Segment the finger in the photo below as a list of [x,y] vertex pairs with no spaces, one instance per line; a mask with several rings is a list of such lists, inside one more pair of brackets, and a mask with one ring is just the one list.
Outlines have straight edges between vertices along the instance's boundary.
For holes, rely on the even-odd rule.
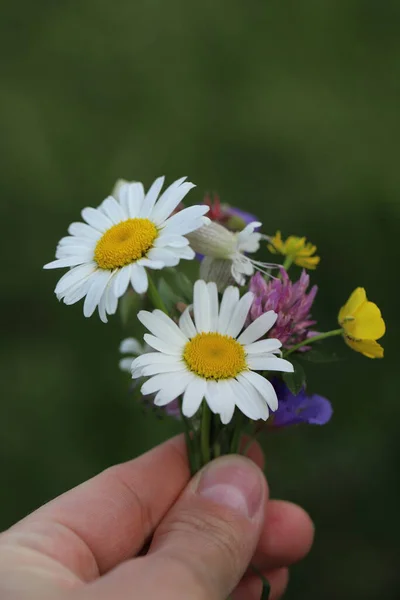
[[[255,574],[244,577],[231,596],[232,600],[260,600],[263,589],[263,584],[261,578]],[[270,586],[270,594],[267,600],[277,600],[282,597],[287,588],[289,577],[288,568],[281,568],[276,570],[268,572],[264,572],[263,576],[267,579]]]
[[270,500],[268,506],[268,510],[264,526],[253,562],[260,570],[273,569],[290,565],[304,558],[312,546],[314,535],[314,526],[308,514],[300,507],[290,502],[275,500]]
[[227,456],[212,462],[197,474],[156,530],[148,556],[125,563],[91,586],[92,594],[89,598],[123,600],[134,587],[137,598],[158,598],[161,594],[164,600],[220,600],[229,596],[242,577],[252,557],[263,525],[267,491],[265,479],[260,469],[246,458],[238,456]]
[[49,554],[84,580],[90,580],[137,553],[179,495],[190,478],[187,460],[184,438],[180,436],[159,446],[135,460],[114,466],[44,506],[9,530],[0,540],[6,539],[8,545],[15,543]]
[[250,436],[243,436],[240,446],[240,451],[242,454],[245,450],[245,455],[256,464],[263,470],[265,461],[264,457],[264,453],[259,443],[255,439],[249,446]]

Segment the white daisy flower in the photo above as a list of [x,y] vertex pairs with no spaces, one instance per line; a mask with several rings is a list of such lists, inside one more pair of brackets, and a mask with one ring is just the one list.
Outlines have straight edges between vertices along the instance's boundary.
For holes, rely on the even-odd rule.
[[126,372],[131,373],[131,369],[133,360],[138,356],[151,351],[151,347],[146,344],[141,344],[137,339],[133,338],[126,338],[120,343],[119,352],[125,356],[119,361],[119,367],[122,371]]
[[241,232],[231,232],[219,223],[211,222],[207,227],[203,227],[191,233],[187,236],[193,249],[200,254],[205,255],[200,272],[202,277],[213,280],[215,275],[217,283],[221,283],[219,289],[223,288],[229,275],[240,285],[245,285],[245,276],[252,276],[255,270],[264,272],[277,266],[273,264],[260,262],[250,258],[248,254],[258,251],[261,239],[266,237],[254,229],[261,227],[261,222],[250,222]]
[[220,415],[224,424],[231,421],[236,405],[249,419],[268,419],[269,410],[275,411],[279,405],[272,383],[254,371],[280,371],[293,372],[292,363],[277,357],[281,344],[278,339],[265,339],[257,341],[266,334],[276,321],[277,315],[273,310],[263,314],[241,333],[255,295],[249,292],[239,299],[239,288],[231,286],[226,289],[219,306],[217,287],[215,283],[207,283],[200,279],[194,286],[193,321],[191,315],[191,307],[187,308],[180,318],[179,326],[162,311],[156,310],[152,312],[140,311],[137,317],[152,334],[145,334],[144,339],[155,351],[135,359],[132,365],[132,378],[150,377],[140,389],[144,395],[156,393],[155,404],[162,407],[183,394],[183,414],[188,417],[195,415],[204,397],[212,412]]
[[149,287],[146,269],[159,269],[176,266],[181,259],[193,259],[195,255],[185,235],[203,226],[208,220],[204,215],[210,208],[202,205],[190,207],[170,216],[194,185],[182,178],[171,184],[158,199],[164,180],[164,176],[155,180],[146,195],[142,184],[138,182],[121,184],[116,197],[108,196],[97,209],[87,207],[81,212],[85,223],[73,223],[69,228],[70,235],[59,242],[56,253],[56,260],[46,265],[46,269],[72,267],[59,281],[55,289],[56,296],[67,305],[75,303],[84,297],[84,316],[90,317],[97,307],[102,321],[107,323],[107,314],[115,314],[119,300],[130,284],[137,293],[145,293]]

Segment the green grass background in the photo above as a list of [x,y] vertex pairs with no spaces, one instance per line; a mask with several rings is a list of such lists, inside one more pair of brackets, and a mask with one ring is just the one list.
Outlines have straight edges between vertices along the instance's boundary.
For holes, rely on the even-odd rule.
[[19,0],[2,6],[0,24],[2,86],[0,91],[1,165],[1,359],[0,450],[2,474],[0,525],[6,527],[35,507],[113,463],[131,458],[178,430],[142,413],[128,393],[129,380],[117,370],[117,347],[124,333],[117,316],[105,327],[98,318],[84,319],[81,306],[65,307],[52,295],[59,273],[42,271],[42,265],[53,258],[55,245],[84,206],[99,204],[119,177],[143,180],[147,186],[161,173],[170,181],[186,173],[198,186],[191,194],[191,202],[200,202],[206,190],[217,190],[225,202],[248,208],[261,217],[266,231],[305,234],[317,245],[323,260],[313,279],[321,286],[314,312],[321,330],[335,326],[336,313],[354,287],[362,285],[382,310],[388,326],[384,361],[371,361],[342,347],[339,339],[329,345],[348,360],[308,368],[309,388],[331,398],[336,413],[328,427],[301,428],[270,436],[266,443],[268,473],[273,495],[302,503],[316,522],[316,544],[308,560],[294,569],[287,598],[370,600],[397,598],[400,590],[398,493],[400,481],[399,406],[397,355],[398,323],[397,270],[400,204],[399,127],[400,5],[397,0],[249,0],[245,1],[133,0]]

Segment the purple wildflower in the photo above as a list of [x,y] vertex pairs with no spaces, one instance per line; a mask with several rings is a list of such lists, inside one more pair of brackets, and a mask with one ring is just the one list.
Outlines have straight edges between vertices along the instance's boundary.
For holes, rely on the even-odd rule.
[[284,427],[304,423],[316,425],[325,425],[330,419],[333,412],[331,404],[329,400],[317,394],[307,395],[304,386],[297,395],[292,394],[288,387],[279,379],[275,378],[272,382],[278,397],[278,409],[273,415],[271,423],[273,427]]
[[[298,343],[303,342],[317,333],[309,330],[316,322],[311,319],[310,311],[318,289],[315,284],[307,294],[310,278],[304,269],[299,280],[293,284],[284,268],[280,267],[281,278],[266,282],[262,275],[258,272],[250,280],[249,289],[256,295],[250,311],[250,318],[252,322],[262,314],[273,309],[278,315],[275,326],[268,332],[268,337],[279,339],[284,347],[289,348]],[[303,351],[309,349],[304,346]]]
[[208,205],[210,209],[207,215],[212,221],[215,221],[223,225],[228,229],[235,232],[243,230],[247,224],[260,220],[255,215],[224,203],[221,204],[219,196],[214,192],[213,199],[207,194],[204,199],[204,204]]

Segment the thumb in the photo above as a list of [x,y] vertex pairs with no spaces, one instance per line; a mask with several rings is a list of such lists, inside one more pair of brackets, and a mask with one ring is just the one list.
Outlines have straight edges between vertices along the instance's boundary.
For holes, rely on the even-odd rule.
[[[261,533],[267,496],[267,485],[262,472],[253,462],[241,456],[227,456],[213,461],[194,477],[179,499],[157,528],[148,554],[144,557],[125,565],[126,571],[120,580],[135,590],[134,598],[153,598],[162,597],[166,600],[225,600],[241,579],[251,560]],[[114,598],[126,598],[115,593]]]

